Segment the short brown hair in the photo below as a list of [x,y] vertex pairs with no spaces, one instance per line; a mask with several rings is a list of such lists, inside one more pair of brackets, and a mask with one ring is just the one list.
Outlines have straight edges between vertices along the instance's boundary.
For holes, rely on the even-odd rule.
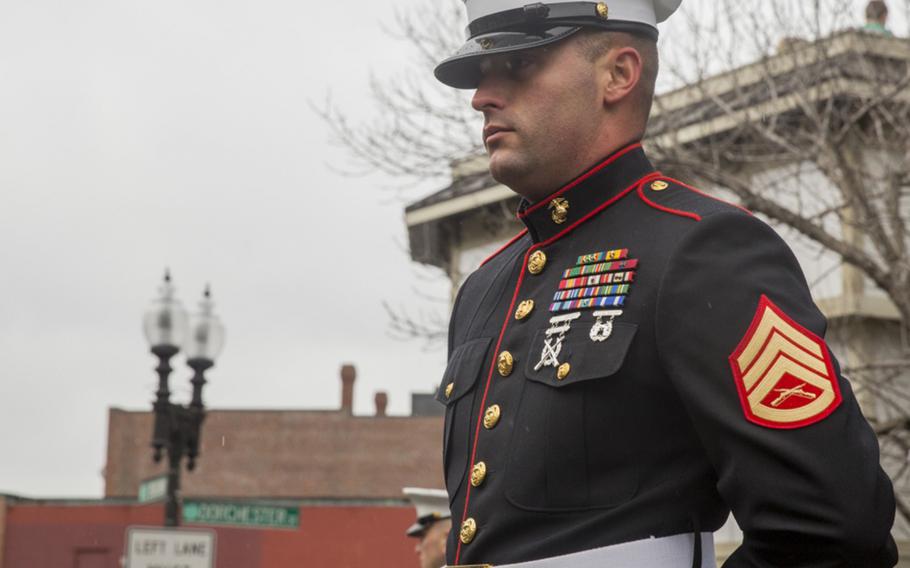
[[656,42],[651,39],[629,33],[619,32],[610,32],[593,29],[583,29],[578,36],[578,44],[583,54],[589,61],[593,62],[603,56],[612,48],[620,46],[632,47],[640,54],[642,61],[642,76],[637,88],[640,102],[639,109],[643,121],[647,122],[653,102],[656,86],[656,81],[659,70],[659,60]]
[[871,0],[866,7],[866,19],[876,21],[881,20],[887,16],[889,12],[887,5],[883,0]]

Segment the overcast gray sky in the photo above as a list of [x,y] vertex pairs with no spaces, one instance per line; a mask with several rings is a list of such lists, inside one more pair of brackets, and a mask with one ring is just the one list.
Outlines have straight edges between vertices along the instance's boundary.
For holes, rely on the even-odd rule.
[[[394,72],[406,53],[379,28],[404,1],[326,2],[223,0],[213,1],[33,0],[0,3],[0,297],[0,347],[3,375],[0,390],[0,492],[29,495],[102,495],[107,408],[149,409],[155,387],[154,364],[140,328],[142,314],[155,295],[165,266],[170,266],[180,299],[193,309],[208,281],[227,330],[226,350],[210,372],[205,397],[209,407],[321,408],[339,405],[339,365],[352,361],[359,371],[355,412],[371,413],[374,390],[390,390],[390,412],[409,412],[409,390],[430,391],[441,372],[445,354],[388,338],[381,302],[412,303],[415,273],[404,250],[403,201],[379,187],[390,182],[380,176],[346,179],[325,166],[344,162],[345,152],[329,145],[329,131],[308,106],[331,90],[339,105],[366,118],[370,110],[367,88],[370,70]],[[172,383],[178,398],[188,399],[188,370],[180,360]],[[444,297],[446,288],[436,285],[427,292]]]
[[[391,183],[380,175],[347,179],[326,166],[344,162],[346,152],[329,144],[330,134],[308,105],[332,92],[339,106],[364,119],[370,115],[368,73],[393,74],[407,56],[407,45],[392,40],[379,25],[392,22],[392,11],[421,1],[326,2],[227,0],[13,0],[0,3],[0,352],[0,492],[32,496],[101,496],[108,406],[149,410],[155,387],[154,362],[140,330],[141,316],[155,295],[165,265],[171,268],[181,301],[192,310],[208,281],[227,330],[226,350],[208,376],[205,399],[212,408],[330,408],[339,405],[339,365],[349,361],[359,368],[355,412],[370,413],[375,390],[389,390],[391,413],[408,413],[410,391],[429,391],[438,382],[445,353],[390,339],[381,301],[432,309],[413,293],[416,285],[432,296],[445,296],[445,285],[419,278],[404,250],[403,200],[380,188]],[[172,384],[179,400],[188,399],[188,371],[180,359]],[[431,182],[410,196],[439,189]]]

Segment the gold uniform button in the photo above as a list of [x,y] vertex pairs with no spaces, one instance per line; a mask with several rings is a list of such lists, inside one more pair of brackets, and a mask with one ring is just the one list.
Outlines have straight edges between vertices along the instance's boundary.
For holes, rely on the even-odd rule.
[[562,224],[568,219],[569,202],[565,199],[560,197],[552,200],[549,205],[549,209],[551,210],[551,218],[555,224]]
[[609,19],[609,9],[607,4],[603,2],[599,2],[596,7],[597,15],[601,18],[605,20]]
[[468,518],[462,523],[459,538],[463,544],[468,544],[472,542],[476,534],[477,530],[476,521],[472,518]]
[[484,481],[487,473],[487,469],[485,463],[481,461],[481,462],[476,463],[472,469],[471,474],[470,480],[473,487],[479,487]]
[[515,320],[522,320],[526,318],[533,310],[535,305],[534,301],[529,299],[521,302],[518,307],[515,314]]
[[659,180],[652,183],[650,187],[654,191],[665,191],[669,186],[668,182],[663,181]]
[[497,365],[497,370],[501,376],[506,377],[512,373],[514,366],[514,359],[512,355],[509,351],[504,351],[499,354]]
[[528,269],[530,273],[536,275],[541,273],[546,265],[547,259],[546,254],[540,250],[536,250],[530,257],[528,263]]
[[454,382],[447,384],[445,391],[445,394],[446,398],[452,397],[451,396],[455,386]]
[[557,372],[557,379],[561,381],[568,377],[571,370],[571,365],[567,362],[559,366]]
[[486,409],[483,420],[484,427],[489,430],[495,427],[500,419],[501,415],[501,409],[499,405],[494,404]]

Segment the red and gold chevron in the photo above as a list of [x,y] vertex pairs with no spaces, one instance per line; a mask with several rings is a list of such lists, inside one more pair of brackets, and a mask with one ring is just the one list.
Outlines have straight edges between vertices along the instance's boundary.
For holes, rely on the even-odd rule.
[[790,318],[766,296],[762,296],[749,330],[729,358],[746,418],[754,423],[771,428],[790,429],[806,426],[821,420],[835,410],[842,400],[837,377],[826,345],[822,339]]

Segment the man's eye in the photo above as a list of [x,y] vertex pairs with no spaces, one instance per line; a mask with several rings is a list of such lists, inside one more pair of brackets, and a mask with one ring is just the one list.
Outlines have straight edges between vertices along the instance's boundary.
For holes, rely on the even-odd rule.
[[505,63],[506,69],[511,72],[516,72],[520,71],[524,69],[533,63],[533,62],[530,58],[522,56],[512,56],[507,59]]

